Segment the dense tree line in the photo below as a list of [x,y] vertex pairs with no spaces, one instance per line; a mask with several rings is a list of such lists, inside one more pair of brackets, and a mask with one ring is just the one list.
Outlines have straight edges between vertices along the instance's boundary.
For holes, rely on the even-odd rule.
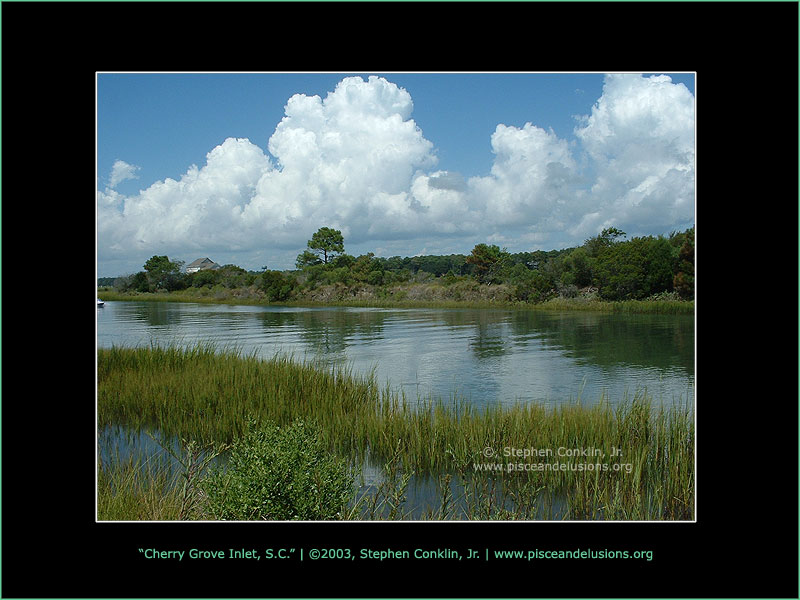
[[449,285],[459,281],[471,281],[481,285],[502,284],[509,287],[512,300],[528,302],[541,302],[556,296],[573,297],[583,294],[610,301],[643,299],[666,294],[686,299],[694,298],[694,228],[664,236],[635,237],[624,241],[625,233],[615,228],[607,228],[578,247],[560,250],[511,253],[494,245],[478,243],[469,255],[458,254],[383,258],[370,253],[356,257],[346,253],[341,231],[324,227],[314,234],[307,247],[297,258],[295,271],[280,271],[263,268],[260,272],[247,271],[235,265],[227,265],[215,270],[204,270],[190,274],[181,271],[183,263],[169,260],[167,256],[154,256],[145,263],[143,271],[115,280],[114,287],[120,291],[154,292],[159,290],[176,291],[191,288],[257,288],[271,301],[289,300],[323,285],[336,285],[350,288],[367,285],[381,288],[400,284],[434,282]]
[[254,285],[258,274],[244,269],[238,266],[229,264],[213,270],[203,270],[192,273],[181,272],[184,262],[180,261],[170,261],[167,256],[153,256],[145,263],[143,271],[114,279],[113,286],[117,291],[126,292],[134,291],[139,292],[178,291],[193,287],[195,288],[220,286],[231,289],[247,287]]

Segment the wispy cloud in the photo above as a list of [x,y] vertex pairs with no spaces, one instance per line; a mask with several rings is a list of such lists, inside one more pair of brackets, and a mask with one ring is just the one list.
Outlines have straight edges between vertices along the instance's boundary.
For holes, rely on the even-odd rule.
[[137,177],[136,172],[141,168],[118,159],[113,164],[108,186],[110,189],[114,189],[120,182],[130,179],[136,179]]

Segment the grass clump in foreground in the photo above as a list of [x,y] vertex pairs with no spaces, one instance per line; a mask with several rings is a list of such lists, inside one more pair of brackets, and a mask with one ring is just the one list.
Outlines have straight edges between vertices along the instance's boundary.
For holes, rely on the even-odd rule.
[[116,457],[112,460],[100,461],[97,473],[97,505],[98,517],[104,520],[179,520],[189,515],[181,515],[181,498],[178,490],[180,482],[170,468],[169,464],[160,456],[145,457],[133,454],[125,457]]
[[[327,369],[277,356],[269,361],[231,351],[218,353],[210,345],[190,348],[160,347],[99,349],[98,354],[98,424],[102,428],[114,425],[136,430],[158,430],[162,435],[194,440],[200,445],[237,444],[246,460],[229,463],[229,480],[211,474],[198,483],[197,506],[182,518],[407,518],[402,506],[411,473],[449,483],[451,477],[460,481],[461,499],[451,498],[448,485],[442,487],[441,507],[429,514],[430,518],[536,518],[538,493],[544,490],[565,499],[567,507],[561,519],[689,520],[693,518],[694,484],[694,426],[689,407],[655,409],[643,393],[612,407],[606,399],[592,407],[570,402],[552,410],[537,404],[476,408],[458,399],[408,402],[405,397],[378,386],[373,377],[359,378],[344,369]],[[345,478],[337,461],[297,482],[307,492],[295,499],[278,498],[277,490],[289,487],[288,480],[262,488],[260,501],[248,482],[266,480],[266,462],[288,464],[321,463],[321,451],[355,466],[368,458],[373,463],[386,464],[390,475],[379,507],[375,498],[351,497],[346,510],[341,505]],[[540,460],[562,466],[545,470],[480,470],[480,465],[537,462],[503,457],[503,449],[596,449],[604,458],[551,456]],[[109,497],[126,487],[113,482],[115,467],[105,465],[100,494]],[[282,430],[293,441],[268,460],[267,439],[275,441]],[[170,487],[155,478],[153,497]],[[488,462],[484,449],[492,448],[498,455]],[[162,511],[177,519],[181,508]],[[253,422],[266,429],[254,435]],[[253,508],[274,507],[276,512]]]

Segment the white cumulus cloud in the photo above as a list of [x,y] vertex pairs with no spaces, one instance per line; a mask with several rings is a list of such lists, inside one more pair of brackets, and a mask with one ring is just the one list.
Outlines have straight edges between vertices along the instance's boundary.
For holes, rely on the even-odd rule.
[[408,92],[382,78],[372,77],[365,81],[359,77],[344,78],[324,100],[318,96],[294,95],[287,103],[284,116],[269,141],[269,151],[277,160],[279,169],[263,176],[244,214],[247,222],[269,234],[307,236],[323,223],[339,228],[356,240],[369,239],[370,235],[385,229],[387,219],[391,220],[391,227],[401,227],[413,214],[412,200],[407,192],[417,171],[432,168],[436,162],[432,144],[410,117],[414,105]]
[[157,253],[193,260],[195,253],[264,251],[265,246],[295,255],[321,225],[341,229],[347,245],[370,244],[372,248],[403,246],[391,241],[407,240],[407,248],[444,247],[443,238],[461,238],[469,248],[476,243],[495,240],[518,250],[568,243],[575,246],[609,224],[633,232],[664,233],[694,219],[694,96],[682,85],[673,84],[667,76],[609,75],[591,114],[581,117],[572,143],[529,121],[522,128],[498,123],[490,140],[495,159],[489,175],[477,178],[438,169],[435,149],[412,118],[414,104],[408,91],[381,77],[346,77],[324,98],[299,94],[290,97],[265,150],[246,139],[229,138],[207,153],[205,166],[190,166],[180,178],[156,182],[134,195],[124,196],[113,189],[122,181],[135,177],[138,168],[120,160],[114,164],[108,186],[97,194],[99,256],[135,256],[145,258]]
[[602,96],[575,132],[595,168],[595,177],[587,202],[591,205],[575,232],[593,233],[600,227],[612,224],[626,231],[661,231],[666,233],[671,227],[692,224],[694,212],[695,143],[694,132],[694,97],[684,85],[672,83],[671,78],[663,75],[646,78],[638,75],[627,74],[606,76]]
[[245,139],[229,138],[208,153],[206,164],[201,169],[193,164],[179,180],[167,179],[153,184],[135,196],[120,198],[118,194],[107,191],[99,194],[98,209],[98,236],[116,250],[126,252],[148,252],[163,248],[163,252],[185,248],[237,248],[247,244],[241,238],[242,221],[241,213],[254,194],[259,179],[272,168],[269,159],[260,148]]
[[485,222],[494,225],[496,234],[508,227],[517,228],[521,226],[541,230],[559,228],[558,221],[562,206],[572,195],[577,178],[577,166],[566,141],[558,138],[552,131],[547,131],[527,122],[522,128],[499,124],[491,138],[492,149],[496,157],[489,176],[470,179],[471,193],[476,197],[475,204],[482,204],[485,208]]

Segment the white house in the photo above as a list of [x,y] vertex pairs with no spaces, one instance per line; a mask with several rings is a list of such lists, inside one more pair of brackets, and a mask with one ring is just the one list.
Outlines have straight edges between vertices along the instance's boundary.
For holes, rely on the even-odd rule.
[[203,270],[211,269],[213,270],[221,268],[219,264],[216,263],[207,257],[203,258],[199,258],[194,261],[186,266],[186,273],[194,273]]

